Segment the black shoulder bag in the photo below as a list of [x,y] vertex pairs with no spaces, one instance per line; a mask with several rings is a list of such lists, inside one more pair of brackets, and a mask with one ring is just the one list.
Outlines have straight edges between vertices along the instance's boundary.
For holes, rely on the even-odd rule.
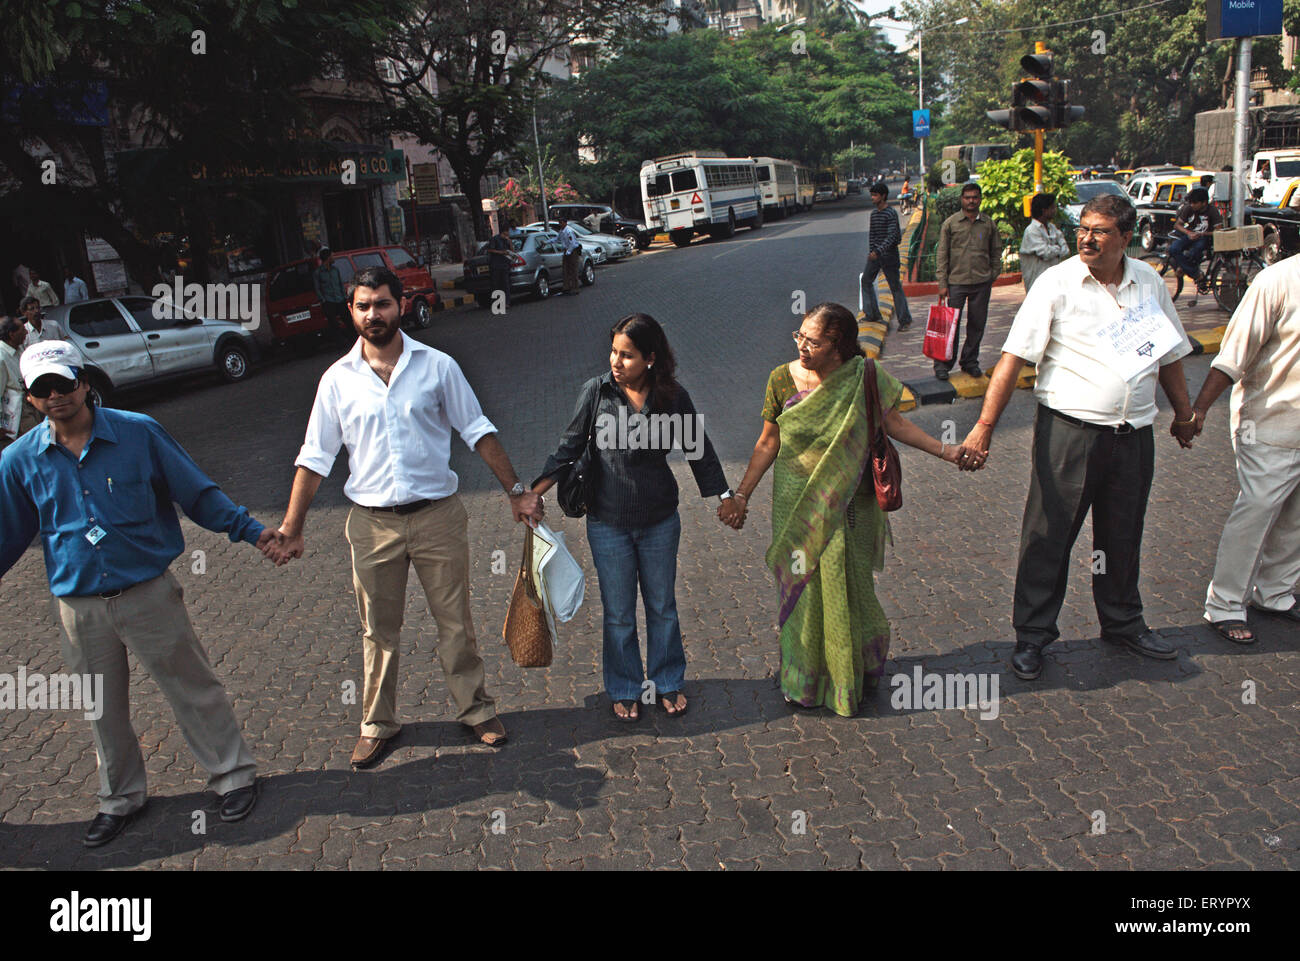
[[588,412],[587,421],[587,442],[580,456],[563,470],[556,486],[557,500],[564,514],[569,517],[580,518],[586,514],[594,502],[596,493],[596,477],[599,462],[594,449],[594,440],[595,421],[600,399],[600,385],[596,386]]

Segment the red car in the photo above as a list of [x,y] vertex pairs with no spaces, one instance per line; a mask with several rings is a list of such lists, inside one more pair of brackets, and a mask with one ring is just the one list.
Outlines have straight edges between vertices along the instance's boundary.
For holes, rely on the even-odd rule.
[[[386,267],[400,279],[403,286],[402,321],[418,329],[431,327],[434,310],[441,300],[432,277],[405,248],[395,245],[333,251],[333,261],[340,271],[344,285],[348,284],[356,272],[368,267]],[[316,295],[312,278],[319,261],[313,257],[289,263],[273,270],[268,277],[267,314],[271,334],[280,341],[325,330],[328,324],[323,308]]]

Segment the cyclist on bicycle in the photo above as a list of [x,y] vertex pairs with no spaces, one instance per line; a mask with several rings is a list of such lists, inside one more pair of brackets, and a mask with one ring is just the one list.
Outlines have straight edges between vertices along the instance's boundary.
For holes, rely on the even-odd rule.
[[900,194],[900,204],[905,210],[911,206],[913,199],[911,195],[910,178],[905,177]]
[[1209,204],[1208,191],[1200,186],[1189,191],[1186,202],[1178,209],[1173,230],[1176,236],[1170,241],[1169,256],[1176,268],[1195,281],[1196,291],[1187,303],[1187,307],[1194,307],[1197,302],[1196,293],[1209,293],[1205,278],[1200,269],[1200,263],[1209,244],[1211,232],[1221,225],[1222,217],[1217,208]]

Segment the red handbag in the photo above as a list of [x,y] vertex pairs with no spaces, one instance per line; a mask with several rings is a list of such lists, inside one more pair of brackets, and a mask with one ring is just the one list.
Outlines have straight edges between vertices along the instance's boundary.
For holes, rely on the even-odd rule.
[[942,304],[934,304],[930,306],[923,343],[923,355],[943,363],[952,363],[956,335],[960,320],[961,311]]
[[864,363],[864,381],[869,429],[869,448],[870,466],[878,505],[885,512],[896,511],[902,507],[901,465],[897,451],[884,430],[884,416],[878,387],[875,361],[869,358]]

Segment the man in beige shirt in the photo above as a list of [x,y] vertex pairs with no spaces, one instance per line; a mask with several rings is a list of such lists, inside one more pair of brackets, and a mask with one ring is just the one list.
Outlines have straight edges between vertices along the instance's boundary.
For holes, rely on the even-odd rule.
[[1193,407],[1202,422],[1212,404],[1229,385],[1233,387],[1230,401],[1232,442],[1236,456],[1239,493],[1226,521],[1206,599],[1205,617],[1227,640],[1245,644],[1256,639],[1245,621],[1247,603],[1261,613],[1300,624],[1300,609],[1294,591],[1300,576],[1300,257],[1289,258],[1264,270],[1253,281],[1229,322],[1221,347]]
[[[961,211],[946,219],[940,229],[937,250],[936,276],[938,287],[938,302],[966,312],[966,341],[960,352],[960,368],[974,377],[982,376],[979,360],[979,350],[986,324],[992,284],[1001,270],[1001,240],[995,224],[980,211],[981,191],[977,183],[967,183],[961,191]],[[935,378],[947,380],[952,367],[957,361],[961,338],[960,327],[954,340],[953,356],[944,361],[934,361]]]

